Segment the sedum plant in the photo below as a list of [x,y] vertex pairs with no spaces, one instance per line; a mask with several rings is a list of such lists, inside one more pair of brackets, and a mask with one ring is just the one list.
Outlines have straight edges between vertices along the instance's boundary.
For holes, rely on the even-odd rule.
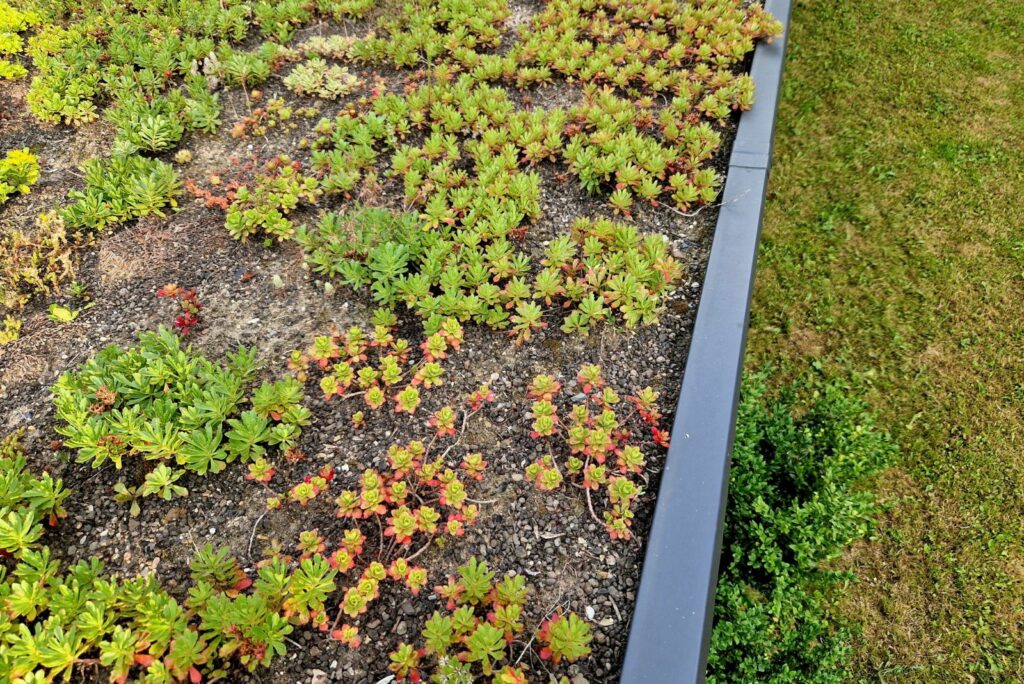
[[182,337],[188,337],[195,326],[199,325],[202,305],[195,290],[182,288],[175,283],[169,283],[155,291],[158,297],[176,301],[181,312],[174,318],[173,327]]
[[[388,176],[401,178],[410,211],[398,212],[358,205],[349,210],[324,213],[315,227],[300,226],[295,235],[314,271],[358,288],[368,287],[375,301],[391,309],[402,305],[427,321],[429,331],[446,315],[506,330],[520,343],[547,325],[546,312],[561,304],[569,316],[560,324],[564,331],[587,334],[597,322],[620,319],[627,327],[657,322],[662,297],[679,276],[680,269],[660,236],[640,236],[634,228],[602,219],[577,221],[568,235],[559,236],[549,246],[540,271],[514,243],[523,237],[528,223],[539,216],[539,175],[521,169],[557,157],[570,123],[564,112],[517,112],[504,89],[475,84],[468,75],[451,84],[420,86],[402,95],[380,95],[370,112],[357,116],[347,113],[318,125],[311,168],[322,176],[321,186],[326,194],[349,194],[375,180],[375,166],[383,150],[391,149]],[[413,130],[429,126],[421,146],[398,143]],[[638,174],[621,180],[646,188],[651,182]],[[667,161],[648,163],[663,176]],[[635,153],[647,160],[650,150],[638,149]]]
[[[760,4],[729,0],[710,0],[698,4],[669,0],[648,4],[611,1],[560,0],[546,4],[519,32],[517,41],[506,54],[489,53],[501,40],[496,27],[509,15],[505,3],[415,3],[381,21],[381,33],[335,46],[335,56],[376,64],[389,58],[396,67],[426,66],[430,85],[407,91],[406,96],[381,96],[373,105],[401,140],[409,130],[430,123],[434,134],[464,134],[472,130],[495,154],[509,142],[522,149],[521,162],[531,164],[562,159],[590,192],[606,192],[614,212],[628,216],[642,202],[656,206],[668,200],[682,210],[715,200],[720,180],[709,162],[721,144],[720,127],[736,111],[750,108],[753,100],[753,80],[735,69],[759,40],[769,39],[782,29]],[[557,78],[584,83],[585,102],[568,110],[557,108],[492,117],[509,103],[506,91],[487,82],[505,82],[524,90]],[[414,165],[412,177],[405,168],[409,150],[399,146],[400,172],[406,178],[407,201],[435,201],[437,211],[443,211],[443,198],[432,197],[436,188],[428,187],[422,197],[416,194],[424,179],[436,180]],[[483,107],[473,93],[484,94],[488,101]],[[458,147],[445,150],[450,161]],[[449,101],[444,91],[460,93]],[[419,96],[426,95],[426,113]]]
[[374,300],[389,308],[401,305],[428,321],[428,330],[436,329],[440,321],[448,316],[502,328],[509,325],[509,307],[527,301],[531,294],[528,282],[529,259],[506,238],[496,238],[487,245],[477,231],[454,232],[449,226],[424,232],[414,214],[395,215],[385,210],[367,209],[348,214],[326,214],[315,229],[299,230],[296,238],[306,249],[314,271],[338,277],[353,287],[369,287]]
[[317,337],[306,351],[295,350],[290,355],[289,368],[302,383],[320,375],[319,386],[326,401],[338,396],[342,400],[361,397],[366,409],[377,411],[388,404],[396,413],[414,414],[421,401],[421,392],[443,384],[444,369],[441,363],[450,352],[459,351],[464,335],[462,327],[454,318],[442,321],[438,331],[428,336],[420,346],[419,360],[410,364],[412,349],[407,339],[395,337],[393,323],[383,311],[376,316],[379,322],[371,335],[355,326],[343,333],[338,332]]
[[350,47],[359,39],[355,37],[338,34],[332,34],[323,36],[313,36],[301,43],[298,47],[301,51],[310,56],[317,56],[337,60],[347,59]]
[[181,192],[177,175],[171,166],[163,162],[128,153],[102,160],[93,158],[82,165],[86,186],[84,190],[72,190],[67,196],[74,201],[59,212],[68,228],[100,230],[109,225],[114,225],[149,215],[166,216],[166,211],[177,207],[176,197]]
[[356,60],[374,63],[389,61],[396,67],[411,67],[424,63],[434,63],[441,58],[467,61],[472,64],[476,58],[478,48],[482,50],[499,47],[503,23],[510,15],[508,3],[503,0],[441,0],[407,3],[401,12],[385,13],[380,21],[380,36],[375,33],[351,46],[348,53]]
[[[291,0],[261,0],[255,3],[238,0],[189,0],[176,4],[113,5],[97,0],[72,3],[64,0],[45,3],[48,23],[29,42],[28,54],[37,70],[26,98],[35,117],[46,122],[80,125],[97,119],[102,108],[112,105],[112,115],[122,136],[144,149],[159,149],[176,144],[180,128],[212,132],[218,125],[219,106],[212,92],[215,84],[205,81],[203,74],[246,88],[266,80],[280,64],[280,44],[290,40],[298,26],[312,22],[317,15],[341,17],[365,15],[373,0],[349,0],[332,3]],[[272,39],[251,52],[232,47],[259,34]],[[7,28],[9,14],[0,10],[0,37],[24,27]],[[143,129],[132,129],[132,124],[143,124]],[[31,14],[33,24],[41,18]]]
[[348,94],[354,90],[359,80],[344,67],[336,65],[328,65],[326,61],[320,58],[311,58],[295,67],[283,80],[285,86],[299,95],[313,96],[329,100],[335,100]]
[[60,215],[53,211],[36,216],[34,230],[24,232],[16,228],[0,236],[0,303],[5,308],[14,310],[22,308],[32,295],[56,293],[74,277],[73,247],[88,240],[79,233],[70,233]]
[[[465,453],[458,465],[447,459],[460,441],[470,418],[482,409],[483,404],[494,399],[488,389],[482,387],[467,400],[468,408],[461,412],[460,431],[457,435],[436,435],[427,443],[417,440],[391,446],[387,451],[387,469],[367,468],[343,484],[331,466],[326,466],[293,487],[287,495],[274,496],[267,502],[270,508],[280,508],[287,501],[304,508],[335,487],[336,497],[334,501],[336,516],[345,521],[346,527],[338,539],[325,538],[315,529],[300,533],[298,548],[303,557],[325,553],[329,565],[350,582],[343,590],[336,617],[330,627],[332,637],[354,648],[359,644],[359,629],[350,623],[366,613],[380,594],[380,584],[387,580],[403,585],[415,596],[427,585],[428,576],[426,567],[414,565],[414,560],[427,550],[436,539],[463,536],[466,527],[475,524],[480,514],[479,506],[469,499],[469,483],[482,479],[487,463],[479,453]],[[312,623],[321,629],[327,630],[326,616],[318,613]]]
[[229,84],[247,89],[252,86],[261,84],[271,76],[271,62],[276,53],[278,45],[271,43],[264,43],[259,50],[249,51],[226,49],[218,60],[218,72]]
[[663,299],[682,272],[677,261],[670,255],[666,239],[657,235],[641,236],[634,227],[604,219],[577,219],[569,232],[549,242],[539,271],[534,272],[530,259],[505,238],[494,238],[487,244],[473,231],[450,232],[446,227],[425,232],[412,214],[396,215],[384,209],[363,208],[347,214],[326,213],[314,229],[300,228],[295,237],[304,247],[315,272],[338,277],[353,287],[369,287],[376,302],[390,307],[402,304],[428,321],[428,329],[434,329],[442,315],[508,329],[518,341],[526,340],[537,330],[546,327],[545,312],[556,308],[567,313],[560,328],[565,332],[585,335],[600,322],[620,320],[627,328],[657,323]]
[[3,159],[0,159],[0,205],[4,204],[9,198],[16,194],[27,194],[39,178],[39,167],[38,158],[27,149],[9,150]]
[[[676,103],[662,110],[660,119],[669,121],[669,132],[657,137],[652,129],[656,128],[652,102],[642,101],[640,105],[618,97],[612,90],[589,86],[585,89],[586,101],[570,111],[572,136],[563,151],[563,157],[584,188],[591,192],[614,188],[609,200],[616,213],[630,215],[635,200],[657,205],[664,194],[669,194],[677,207],[685,210],[696,204],[706,204],[716,199],[721,179],[708,164],[721,144],[721,134],[708,122],[697,122],[676,126],[664,113],[676,111]],[[680,112],[689,111],[688,105],[678,104]]]
[[709,0],[697,3],[668,0],[652,3],[624,3],[611,0],[558,0],[547,4],[519,32],[518,40],[502,63],[474,72],[480,78],[513,80],[521,87],[549,81],[556,75],[585,84],[585,103],[572,109],[566,132],[571,137],[563,156],[584,187],[593,192],[606,189],[614,212],[629,215],[637,201],[658,204],[667,195],[680,210],[715,200],[720,182],[709,162],[722,140],[716,127],[735,111],[749,109],[753,101],[753,80],[735,69],[759,40],[770,39],[781,31],[781,25],[758,4],[732,0]]
[[[632,431],[640,425],[647,426],[656,445],[668,447],[668,434],[659,427],[661,415],[657,405],[658,395],[650,387],[628,396],[624,405],[619,394],[607,384],[598,365],[584,365],[575,379],[585,399],[579,403],[558,400],[563,386],[554,377],[542,374],[535,377],[529,386],[528,396],[533,401],[530,412],[532,423],[531,438],[538,440],[549,440],[555,444],[548,447],[548,453],[527,466],[526,477],[541,491],[552,491],[561,487],[567,477],[583,486],[590,514],[598,524],[603,524],[612,539],[626,540],[632,537],[633,508],[646,483],[645,470],[647,458]],[[603,491],[605,495],[602,518],[598,518],[591,492]]]
[[341,21],[346,18],[364,19],[377,4],[377,0],[332,0],[328,2],[325,0],[320,0],[317,4],[318,11],[326,15],[331,17],[336,21]]
[[62,505],[70,493],[64,489],[62,480],[53,478],[47,471],[38,476],[27,470],[27,462],[21,440],[23,432],[14,432],[0,440],[0,554],[20,558],[26,553],[36,548],[44,530],[44,525],[54,526],[68,514]]
[[535,277],[533,298],[549,305],[558,302],[569,311],[561,330],[586,335],[597,322],[620,319],[627,328],[657,323],[663,298],[682,275],[677,261],[670,255],[667,241],[660,235],[642,235],[632,226],[603,219],[592,220],[581,217],[575,220],[568,235],[558,237],[548,244],[542,264],[545,268]]
[[248,115],[238,120],[231,129],[231,135],[235,138],[241,138],[247,136],[265,136],[273,129],[293,130],[298,127],[295,118],[300,117],[310,119],[316,116],[317,111],[314,107],[292,108],[283,98],[272,98],[267,101],[265,106],[253,108]]
[[[268,666],[275,657],[285,653],[287,636],[293,629],[272,598],[261,592],[243,593],[234,588],[221,589],[197,579],[184,606],[159,586],[153,576],[124,580],[108,579],[99,560],[80,561],[62,572],[46,546],[39,551],[26,552],[0,586],[0,600],[6,607],[5,619],[0,622],[0,670],[10,675],[15,682],[41,682],[65,680],[90,663],[101,664],[109,673],[110,681],[193,682],[222,678],[241,669],[250,670]],[[289,598],[300,593],[301,579],[292,584],[290,579],[302,573],[300,568],[290,578],[283,593]],[[193,565],[194,577],[204,573]],[[235,563],[225,555],[223,563]]]
[[19,339],[22,325],[22,320],[9,315],[4,317],[0,330],[0,346],[9,344]]
[[297,626],[324,612],[323,602],[334,589],[334,571],[322,556],[314,555],[295,564],[281,560],[261,566],[254,584],[225,547],[215,551],[210,545],[198,550],[190,565],[191,581],[184,605],[162,589],[153,576],[124,579],[108,577],[98,559],[82,560],[63,570],[43,541],[44,523],[53,525],[66,514],[61,504],[70,493],[48,474],[37,475],[28,471],[18,432],[0,440],[0,669],[5,682],[26,683],[76,680],[100,665],[111,682],[135,681],[166,684],[236,678],[241,670],[254,671],[286,652],[287,637]]
[[745,77],[733,75],[729,68],[742,61],[753,48],[755,40],[770,39],[781,31],[781,24],[771,17],[760,3],[747,3],[740,0],[707,0],[697,3],[674,0],[664,0],[654,3],[618,2],[614,0],[557,0],[548,3],[521,30],[508,59],[519,68],[513,76],[522,84],[546,80],[556,73],[568,79],[617,88],[633,98],[661,93],[677,93],[691,84],[716,90]]
[[[128,8],[103,6],[96,1],[76,4],[77,20],[45,27],[30,42],[29,53],[39,73],[32,82],[27,98],[34,114],[41,120],[79,125],[98,118],[98,106],[122,93],[136,92],[150,98],[163,95],[172,84],[171,77],[188,73],[192,61],[202,59],[213,50],[213,38],[244,38],[245,26],[244,10],[202,2],[194,2],[180,8],[180,12],[164,11],[154,6],[135,13]],[[74,9],[66,3],[54,3],[51,8],[55,18]],[[157,42],[150,38],[150,31],[158,31],[166,38]]]
[[209,81],[201,74],[189,74],[182,89],[174,89],[165,94],[145,95],[132,83],[126,84],[124,92],[118,94],[117,104],[107,110],[106,116],[118,129],[115,146],[124,151],[160,152],[176,147],[187,130],[214,133],[219,128],[221,108],[217,96],[212,92]]
[[[447,585],[435,587],[435,592],[448,601],[445,612],[435,611],[422,630],[420,648],[403,642],[390,653],[390,669],[399,680],[418,681],[426,675],[433,682],[461,682],[486,681],[498,684],[525,684],[530,681],[527,669],[519,665],[522,654],[515,660],[512,645],[526,633],[524,614],[529,588],[521,575],[509,574],[497,582],[487,563],[473,558],[458,568],[457,576],[449,576]],[[588,624],[574,613],[556,613],[548,618],[529,641],[538,645],[540,657],[553,663],[574,662],[589,655],[592,636]]]
[[282,240],[291,236],[294,230],[292,222],[287,218],[287,214],[296,209],[301,201],[315,203],[320,193],[316,178],[301,174],[301,164],[282,155],[271,161],[252,186],[244,185],[237,188],[233,202],[228,207],[225,225],[233,238],[244,241],[255,235]]
[[[42,18],[39,13],[35,11],[15,8],[7,2],[0,1],[0,80],[13,80],[23,78],[27,73],[25,67],[16,59],[24,49],[24,40],[20,34],[39,24]],[[2,203],[2,195],[0,195],[0,203]]]
[[154,494],[165,498],[185,492],[176,482],[186,470],[201,475],[220,472],[234,460],[246,462],[265,456],[270,449],[288,450],[296,445],[303,426],[308,425],[311,413],[302,405],[302,387],[294,378],[261,385],[251,396],[246,391],[256,371],[255,350],[242,348],[228,356],[227,364],[217,364],[181,344],[180,337],[163,328],[140,335],[138,346],[126,350],[112,344],[84,364],[80,370],[63,374],[52,388],[59,425],[56,431],[65,437],[64,445],[77,451],[77,460],[98,467],[109,461],[120,471],[128,458],[154,462],[153,470],[139,486],[119,484],[119,499],[133,503],[133,512],[138,512],[137,498]]

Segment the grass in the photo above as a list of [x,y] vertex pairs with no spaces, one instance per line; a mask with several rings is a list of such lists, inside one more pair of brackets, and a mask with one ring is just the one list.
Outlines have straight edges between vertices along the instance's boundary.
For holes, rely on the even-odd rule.
[[910,2],[799,0],[795,8],[751,328],[748,368],[776,365],[786,377],[813,363],[825,373],[842,375],[866,390],[870,402],[902,447],[897,464],[874,484],[889,507],[874,541],[854,547],[841,562],[861,578],[841,592],[838,612],[864,627],[854,646],[857,679],[884,682],[1016,681],[1024,667],[1024,209],[1024,4],[1002,0]]

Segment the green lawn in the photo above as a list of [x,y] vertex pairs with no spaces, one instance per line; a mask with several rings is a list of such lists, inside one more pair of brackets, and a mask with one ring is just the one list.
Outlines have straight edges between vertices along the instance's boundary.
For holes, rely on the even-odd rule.
[[856,546],[841,562],[862,578],[842,591],[840,613],[863,627],[855,647],[855,671],[863,681],[924,682],[1017,681],[1024,675],[1024,3],[1014,0],[895,0],[800,0],[795,7],[751,327],[748,368],[775,365],[782,377],[818,362],[824,372],[845,377],[868,392],[868,400],[902,447],[897,464],[874,484],[889,507],[875,540]]

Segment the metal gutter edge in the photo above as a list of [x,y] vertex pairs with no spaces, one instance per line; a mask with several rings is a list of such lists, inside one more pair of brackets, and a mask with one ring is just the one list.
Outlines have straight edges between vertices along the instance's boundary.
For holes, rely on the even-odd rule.
[[785,26],[783,36],[756,46],[750,74],[756,83],[755,105],[740,117],[682,384],[669,448],[659,490],[620,681],[625,684],[700,684],[704,682],[727,497],[729,469],[757,251],[771,159],[772,143],[792,0],[766,0],[766,8]]

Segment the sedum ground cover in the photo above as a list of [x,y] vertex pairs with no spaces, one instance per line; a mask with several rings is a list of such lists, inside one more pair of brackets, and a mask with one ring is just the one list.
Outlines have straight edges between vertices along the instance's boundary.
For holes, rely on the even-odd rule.
[[452,682],[615,681],[714,211],[736,114],[753,104],[753,83],[742,71],[749,52],[780,29],[760,5],[730,0],[555,0],[551,2],[210,0],[67,3],[0,2],[0,306],[0,403],[5,413],[0,507],[0,672],[18,684],[68,679],[158,682],[314,678]]
[[796,2],[751,327],[749,368],[775,365],[778,379],[801,374],[810,364],[860,390],[900,446],[894,465],[871,485],[888,506],[872,541],[854,545],[836,564],[859,578],[835,591],[834,620],[858,626],[850,654],[851,682],[1017,681],[1024,670],[1024,585],[1020,574],[1022,527],[1021,320],[1024,129],[1020,113],[1024,107],[1024,9],[1016,2],[855,3]]

